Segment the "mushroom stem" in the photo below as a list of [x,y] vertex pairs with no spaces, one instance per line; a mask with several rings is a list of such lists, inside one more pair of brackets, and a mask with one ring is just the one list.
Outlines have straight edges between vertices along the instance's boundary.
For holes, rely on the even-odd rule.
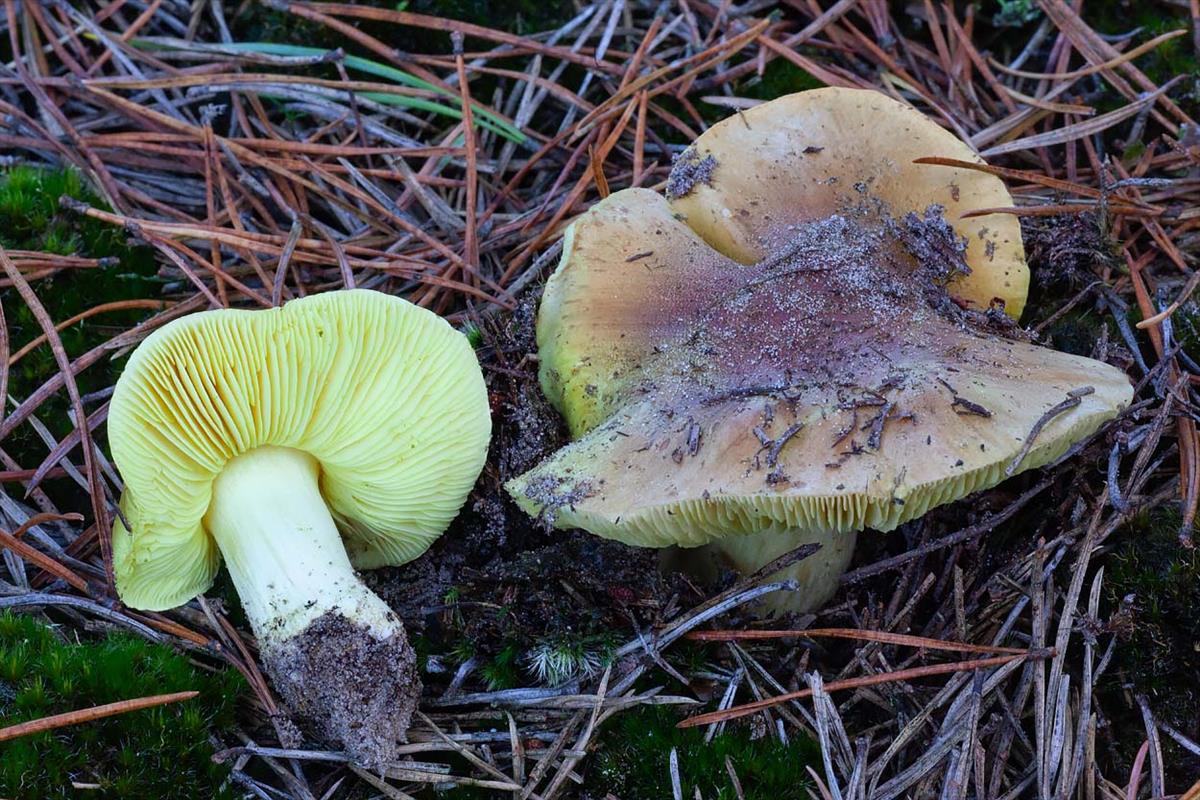
[[399,624],[388,607],[362,584],[351,566],[338,531],[318,487],[319,468],[313,458],[297,450],[270,446],[257,448],[230,461],[214,482],[214,495],[204,522],[223,554],[244,609],[257,637],[264,642],[291,638],[307,628],[315,619],[334,609],[361,623],[379,637],[391,633]]
[[803,545],[816,543],[821,547],[816,553],[772,575],[767,581],[794,579],[800,584],[798,590],[775,592],[765,596],[753,607],[760,616],[774,616],[786,613],[812,611],[827,602],[837,591],[840,578],[851,561],[857,536],[855,532],[820,531],[776,525],[751,534],[729,536],[700,547],[669,551],[667,565],[690,573],[704,580],[714,580],[722,569],[731,569],[742,575],[750,575],[775,559]]
[[264,664],[290,710],[313,724],[327,738],[341,742],[352,756],[371,767],[393,760],[420,691],[413,653],[400,620],[356,575],[319,488],[319,468],[313,457],[294,449],[264,445],[231,460],[214,481],[214,493],[204,524],[221,550],[248,619],[257,638]]

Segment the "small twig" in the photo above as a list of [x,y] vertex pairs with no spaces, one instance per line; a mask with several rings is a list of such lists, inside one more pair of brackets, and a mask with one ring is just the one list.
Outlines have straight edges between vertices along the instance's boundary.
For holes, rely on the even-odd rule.
[[1005,476],[1011,476],[1030,451],[1036,438],[1047,424],[1055,418],[1065,412],[1080,405],[1083,397],[1093,394],[1096,389],[1092,386],[1085,386],[1068,391],[1066,399],[1049,409],[1035,422],[1018,453],[1005,469]]

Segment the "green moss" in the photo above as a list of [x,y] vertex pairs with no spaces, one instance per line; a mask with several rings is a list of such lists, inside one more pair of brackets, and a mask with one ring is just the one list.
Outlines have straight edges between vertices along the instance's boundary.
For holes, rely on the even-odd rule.
[[783,58],[776,58],[768,63],[761,77],[756,76],[744,82],[738,91],[739,95],[767,101],[788,94],[823,87],[823,83],[791,62]]
[[[1190,27],[1186,5],[1175,10],[1166,5],[1137,2],[1133,0],[1104,0],[1083,5],[1083,19],[1103,34],[1123,34],[1139,28],[1141,32],[1136,42],[1147,41],[1161,34]],[[1191,36],[1181,36],[1163,44],[1137,60],[1137,65],[1151,80],[1160,85],[1180,75],[1200,76],[1200,63],[1193,48]],[[1199,107],[1194,80],[1172,93],[1172,97],[1190,113],[1194,113]]]
[[[447,665],[456,667],[470,660],[476,662],[476,677],[490,692],[533,684],[557,686],[573,678],[595,676],[610,663],[619,637],[598,624],[586,624],[579,628],[564,623],[547,629],[519,625],[510,606],[483,607],[478,603],[460,607],[460,587],[451,587],[444,595],[445,610],[441,615],[440,650]],[[433,643],[421,636],[422,645],[428,655]]]
[[1200,674],[1200,552],[1182,547],[1179,541],[1181,518],[1177,510],[1158,510],[1138,515],[1124,530],[1117,547],[1106,563],[1106,584],[1110,603],[1116,610],[1128,598],[1129,613],[1135,624],[1125,632],[1130,646],[1123,648],[1129,666],[1137,666],[1129,674],[1147,695],[1171,688],[1178,678],[1185,678],[1194,698],[1200,701],[1200,693],[1195,685],[1195,675]]
[[95,221],[81,221],[74,216],[59,212],[58,197],[66,195],[88,202],[95,202],[96,198],[84,185],[79,173],[73,170],[56,170],[19,165],[0,172],[0,218],[5,222],[0,231],[0,240],[6,247],[46,251],[65,255],[85,251],[104,251],[107,255],[121,247],[120,235],[112,227]]
[[1090,357],[1102,335],[1102,331],[1108,324],[1107,320],[1095,310],[1088,308],[1081,310],[1075,309],[1060,318],[1045,331],[1045,340],[1050,346],[1060,351],[1086,357]]
[[[1128,702],[1131,693],[1145,695],[1156,715],[1192,737],[1200,736],[1200,688],[1195,677],[1200,673],[1200,552],[1182,547],[1178,539],[1182,522],[1179,512],[1171,507],[1137,515],[1119,534],[1114,551],[1105,561],[1105,612],[1119,638],[1114,664],[1106,681],[1107,708],[1118,736],[1124,728],[1136,732],[1118,745],[1129,761],[1142,740],[1140,711]],[[1196,759],[1189,757],[1169,738],[1164,738],[1164,758],[1178,770],[1192,769],[1178,778],[1187,786],[1200,775]]]
[[565,632],[554,635],[544,636],[537,640],[524,657],[525,668],[535,680],[542,684],[552,686],[560,685],[573,678],[598,674],[611,663],[616,644],[614,637],[608,633],[582,635],[572,632]]
[[[10,249],[33,250],[107,260],[105,267],[62,270],[53,276],[30,283],[50,317],[57,323],[102,303],[132,299],[155,299],[162,289],[150,249],[129,246],[121,228],[60,209],[59,198],[65,195],[99,208],[107,208],[76,171],[18,166],[0,171],[0,245]],[[103,313],[63,330],[60,335],[69,357],[75,358],[152,314],[145,309]],[[25,356],[10,372],[9,392],[20,402],[59,370],[50,347],[44,344]],[[44,332],[31,311],[13,288],[0,292],[13,351],[19,348]],[[6,450],[25,466],[34,465],[46,456],[46,447],[28,426],[23,426],[5,441]],[[60,390],[37,415],[58,438],[71,431],[66,393]],[[118,371],[109,361],[101,361],[76,377],[82,395],[112,386]]]
[[54,631],[30,617],[0,613],[0,724],[6,725],[106,703],[151,695],[190,690],[202,693],[194,700],[129,713],[0,743],[0,796],[14,800],[80,797],[72,782],[100,786],[86,796],[100,798],[231,798],[235,795],[221,788],[228,769],[212,762],[209,732],[233,726],[235,699],[244,686],[240,675],[232,670],[214,673],[200,670],[172,650],[117,633],[97,642],[68,644],[61,641]]
[[1182,345],[1185,353],[1194,361],[1200,359],[1200,305],[1193,301],[1188,301],[1171,316],[1172,329],[1176,341]]
[[1126,146],[1121,154],[1121,158],[1124,164],[1128,168],[1132,168],[1141,158],[1146,150],[1146,144],[1142,141],[1137,141]]
[[517,643],[509,642],[502,647],[498,652],[487,660],[480,671],[488,691],[494,691],[512,688],[522,685],[523,677],[519,669],[521,650]]
[[[1021,27],[1041,17],[1041,11],[1034,0],[998,0],[991,16],[993,25],[1001,27]],[[987,4],[990,8],[992,3]]]
[[484,345],[484,336],[482,331],[478,325],[473,321],[469,321],[463,325],[461,331],[467,338],[472,348],[477,350]]
[[819,769],[819,752],[814,742],[803,738],[794,739],[785,746],[772,736],[750,740],[742,727],[736,727],[706,743],[704,728],[679,729],[675,725],[679,717],[666,707],[653,706],[618,715],[613,723],[602,731],[599,748],[590,760],[585,773],[586,786],[601,796],[608,792],[625,800],[671,797],[672,792],[669,764],[671,750],[676,750],[684,797],[694,797],[697,791],[707,800],[731,800],[737,796],[726,767],[726,758],[731,762],[747,800],[807,800],[812,785],[805,768],[809,764]]
[[[106,260],[106,267],[62,270],[55,276],[33,282],[33,288],[52,319],[58,322],[96,305],[112,301],[156,297],[160,288],[153,256],[147,248],[130,247],[121,228],[59,209],[59,198],[65,195],[100,208],[107,208],[74,170],[55,170],[20,166],[0,171],[0,245],[10,249],[34,250]],[[114,312],[73,326],[60,333],[68,353],[74,357],[145,317],[148,311]],[[11,376],[10,391],[20,399],[58,371],[49,347],[40,347],[21,360]],[[13,350],[43,333],[33,314],[13,289],[1,293]],[[104,368],[93,368],[80,377],[82,392],[108,385]]]

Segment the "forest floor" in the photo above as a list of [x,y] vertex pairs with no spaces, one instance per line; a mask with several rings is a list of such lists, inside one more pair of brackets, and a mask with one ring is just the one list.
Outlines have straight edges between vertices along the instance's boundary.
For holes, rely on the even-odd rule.
[[[960,7],[939,2],[670,0],[387,2],[117,0],[101,4],[6,0],[0,22],[0,395],[8,399],[0,420],[0,797],[75,797],[81,789],[112,797],[402,798],[425,795],[601,798],[1200,797],[1200,560],[1191,538],[1200,497],[1200,307],[1191,295],[1200,282],[1200,11],[1195,3],[1023,0]],[[567,442],[565,428],[538,388],[533,319],[565,225],[599,199],[630,185],[663,189],[676,156],[711,123],[780,95],[826,85],[876,89],[914,106],[970,143],[1012,190],[1034,280],[1021,324],[1042,344],[1124,367],[1138,391],[1133,407],[1059,461],[879,535],[864,534],[837,597],[818,613],[762,622],[748,613],[762,580],[700,585],[659,571],[656,554],[573,531],[550,531],[515,507],[501,486]],[[401,762],[372,775],[317,742],[283,748],[279,712],[227,575],[205,597],[165,614],[135,612],[118,603],[107,563],[118,478],[109,461],[104,426],[113,384],[131,348],[169,320],[210,307],[269,307],[290,298],[351,285],[397,294],[443,315],[472,338],[488,381],[495,431],[488,464],[457,522],[421,559],[363,575],[401,615],[420,655],[425,694]],[[100,719],[94,706],[190,690],[153,708]],[[43,731],[5,741],[11,726],[76,711]],[[728,718],[679,729],[680,719],[716,709]],[[762,629],[794,632],[780,639],[743,638]],[[740,705],[777,698],[744,716]]]

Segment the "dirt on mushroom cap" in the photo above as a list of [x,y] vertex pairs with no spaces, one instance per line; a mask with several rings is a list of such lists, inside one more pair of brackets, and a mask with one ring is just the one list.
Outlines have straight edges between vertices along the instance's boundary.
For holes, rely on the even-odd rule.
[[690,193],[697,184],[707,184],[711,182],[713,173],[717,165],[715,157],[710,154],[701,156],[694,147],[689,147],[673,156],[673,166],[665,190],[667,196],[674,199],[682,197]]
[[1029,281],[1016,217],[1000,214],[966,217],[963,213],[1011,205],[1012,199],[1001,180],[983,172],[914,162],[930,155],[977,163],[977,154],[956,136],[910,106],[874,91],[830,87],[786,95],[746,110],[714,124],[694,141],[691,150],[713,158],[715,165],[705,181],[691,181],[686,195],[670,196],[672,209],[686,216],[689,226],[718,251],[744,264],[756,262],[771,254],[772,236],[781,224],[816,221],[837,214],[867,192],[889,204],[897,215],[922,211],[933,203],[945,206],[949,223],[968,240],[968,262],[979,269],[955,282],[954,293],[977,309],[986,309],[994,297],[1004,298],[1013,317],[1020,315]]

